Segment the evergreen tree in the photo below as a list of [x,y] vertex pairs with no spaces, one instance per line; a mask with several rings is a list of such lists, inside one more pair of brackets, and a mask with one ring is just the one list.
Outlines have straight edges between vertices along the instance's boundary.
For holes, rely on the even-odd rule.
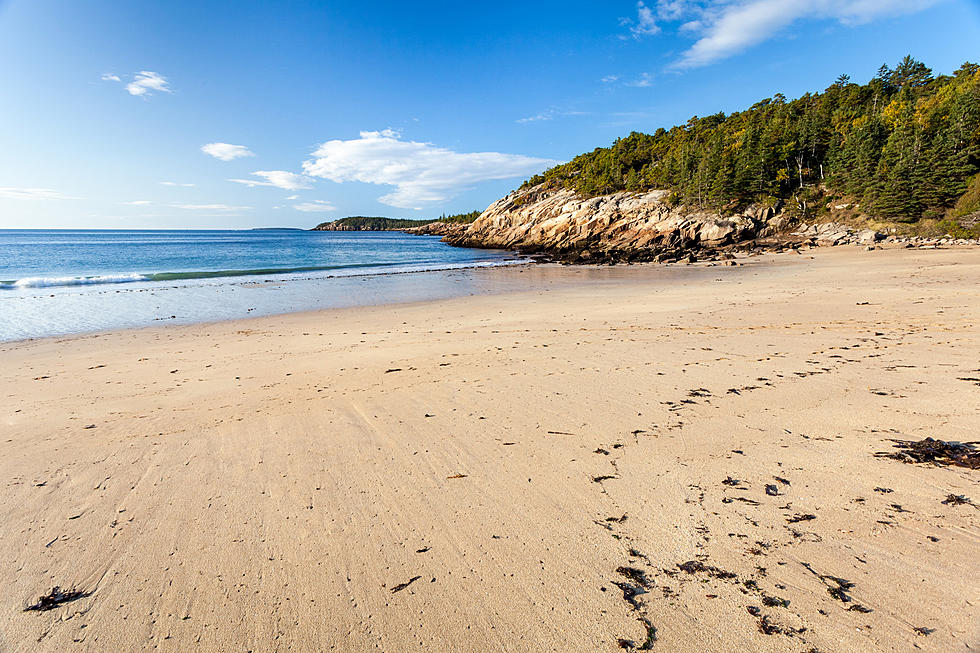
[[922,63],[915,60],[909,55],[906,55],[891,74],[889,80],[892,85],[899,88],[922,86],[932,79],[931,70]]

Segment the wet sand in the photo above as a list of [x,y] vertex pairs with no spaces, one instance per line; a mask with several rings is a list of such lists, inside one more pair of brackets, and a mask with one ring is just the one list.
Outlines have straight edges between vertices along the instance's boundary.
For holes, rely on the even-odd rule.
[[[579,651],[650,647],[666,651],[967,651],[980,647],[980,495],[977,470],[901,462],[874,454],[895,451],[892,439],[980,440],[980,249],[867,251],[849,247],[744,259],[741,267],[540,268],[488,271],[487,275],[525,275],[529,290],[420,303],[358,308],[0,344],[0,506],[1,650]],[[50,610],[24,611],[55,586],[85,594]]]

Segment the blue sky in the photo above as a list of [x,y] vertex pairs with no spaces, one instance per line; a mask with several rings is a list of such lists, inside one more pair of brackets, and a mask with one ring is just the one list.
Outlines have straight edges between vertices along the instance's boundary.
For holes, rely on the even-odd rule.
[[779,91],[789,97],[826,88],[842,72],[861,82],[909,52],[938,72],[949,73],[965,60],[980,61],[980,5],[974,0],[689,0],[525,2],[337,2],[0,0],[0,228],[247,228],[263,226],[306,226],[347,215],[429,216],[484,208],[534,173],[627,134],[685,122],[692,115],[739,110]]

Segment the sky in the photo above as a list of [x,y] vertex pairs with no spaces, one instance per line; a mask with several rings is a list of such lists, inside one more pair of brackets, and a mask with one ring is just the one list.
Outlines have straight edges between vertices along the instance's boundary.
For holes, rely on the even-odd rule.
[[204,229],[308,226],[349,215],[424,218],[485,208],[533,174],[631,133],[684,123],[692,116],[737,111],[779,92],[790,98],[827,88],[842,72],[863,83],[884,63],[893,65],[908,53],[939,73],[950,73],[966,60],[980,61],[980,0],[626,0],[453,2],[185,0],[0,0],[0,228]]

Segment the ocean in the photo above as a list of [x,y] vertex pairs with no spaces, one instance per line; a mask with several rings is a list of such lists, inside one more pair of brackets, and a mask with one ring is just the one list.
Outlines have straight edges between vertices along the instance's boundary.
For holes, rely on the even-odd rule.
[[510,252],[449,247],[433,236],[419,236],[396,232],[320,232],[287,230],[213,231],[0,230],[0,341],[4,341],[170,323],[190,323],[327,308],[433,299],[480,292],[480,281],[472,272],[476,268],[522,264],[527,260]]

